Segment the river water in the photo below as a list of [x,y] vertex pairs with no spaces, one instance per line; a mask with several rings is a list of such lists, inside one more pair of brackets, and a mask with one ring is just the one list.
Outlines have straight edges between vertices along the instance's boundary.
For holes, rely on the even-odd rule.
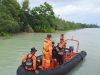
[[[47,33],[21,33],[23,34],[18,34],[13,36],[8,39],[3,39],[5,38],[0,37],[0,75],[16,75],[16,72],[17,68],[21,63],[21,61],[22,57],[28,53],[29,53],[31,47],[37,47],[35,48],[39,51],[35,54],[38,55],[40,55],[42,52],[43,40],[46,36]],[[100,75],[100,29],[98,28],[93,28],[91,29],[87,28],[89,29],[84,29],[69,31],[65,32],[67,31],[62,31],[54,33],[52,33],[53,37],[52,36],[52,40],[56,41],[56,44],[59,40],[59,38],[58,38],[60,33],[64,33],[65,34],[65,38],[71,38],[73,36],[74,38],[79,40],[80,42],[80,51],[83,50],[85,50],[86,51],[88,55],[86,57],[83,62],[82,62],[69,73],[68,75]]]

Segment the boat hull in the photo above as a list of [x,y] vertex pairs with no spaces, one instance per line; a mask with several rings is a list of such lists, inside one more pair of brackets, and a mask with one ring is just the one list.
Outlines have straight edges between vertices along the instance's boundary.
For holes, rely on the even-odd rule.
[[49,70],[39,71],[39,73],[36,73],[32,71],[28,71],[23,68],[23,66],[19,66],[17,70],[17,75],[65,75],[70,71],[76,66],[84,59],[87,54],[85,51],[81,51],[81,52],[76,54],[75,56],[65,63],[58,67],[52,70]]

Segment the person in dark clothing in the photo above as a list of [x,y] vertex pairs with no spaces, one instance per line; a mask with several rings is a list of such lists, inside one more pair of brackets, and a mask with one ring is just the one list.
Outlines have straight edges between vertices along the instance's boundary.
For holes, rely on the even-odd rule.
[[58,52],[56,47],[55,44],[54,46],[55,42],[52,42],[52,58],[51,65],[51,69],[54,69],[58,64]]
[[52,42],[52,58],[58,59],[58,53],[57,48],[54,44],[56,43],[54,42]]
[[63,63],[64,59],[63,61],[64,55],[64,48],[62,48],[59,46],[59,42],[57,46],[58,52],[58,63],[59,65],[63,64]]

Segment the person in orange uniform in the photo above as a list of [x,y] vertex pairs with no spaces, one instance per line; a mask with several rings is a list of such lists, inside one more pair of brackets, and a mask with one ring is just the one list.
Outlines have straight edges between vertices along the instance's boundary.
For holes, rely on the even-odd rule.
[[64,44],[63,39],[60,39],[60,44],[59,42],[57,46],[59,50],[58,54],[59,60],[58,61],[59,65],[63,64],[63,57],[64,53],[65,43]]
[[58,43],[58,47],[61,49],[64,49],[65,47],[65,43],[63,39],[60,39],[60,43]]
[[49,34],[46,36],[48,37],[44,39],[43,54],[42,59],[42,65],[43,69],[50,69],[50,65],[52,58],[52,46],[51,35]]
[[63,58],[64,54],[64,51],[66,47],[66,44],[64,38],[64,34],[61,34],[60,37],[60,44],[59,42],[57,46],[59,50],[58,54],[59,58],[58,62],[60,65],[63,64],[64,59],[63,61],[64,56]]
[[63,48],[66,48],[66,42],[65,44],[64,34],[61,34],[60,37],[60,41],[63,45]]
[[22,62],[22,64],[26,70],[31,70],[36,71],[36,58],[35,54],[37,50],[35,48],[31,48],[30,54],[27,55],[23,57]]
[[67,50],[64,55],[64,62],[68,61],[71,57],[71,50]]
[[73,46],[69,46],[68,50],[65,55],[64,60],[64,62],[68,61],[70,59],[77,54],[74,52],[73,53],[74,47]]

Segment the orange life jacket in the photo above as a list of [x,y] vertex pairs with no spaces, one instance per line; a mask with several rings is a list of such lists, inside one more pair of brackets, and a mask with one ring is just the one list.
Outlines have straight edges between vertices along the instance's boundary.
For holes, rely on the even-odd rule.
[[50,39],[46,38],[44,40],[44,48],[43,46],[44,50],[44,52],[47,51],[45,52],[49,52],[49,53],[52,57],[52,41]]
[[42,63],[42,67],[46,68],[44,69],[49,69],[50,67],[50,63],[52,55],[52,41],[50,39],[46,38],[44,40],[44,47],[42,48],[44,48],[43,52]]
[[63,42],[58,44],[59,48],[65,48],[65,43]]
[[51,45],[52,47],[52,41],[50,39],[46,38],[44,40],[44,44],[43,48],[46,50],[48,50]]
[[57,60],[56,59],[52,59],[52,62],[50,64],[50,69],[54,69],[57,65]]
[[64,62],[68,61],[71,57],[70,55],[65,55],[64,58]]
[[42,67],[45,69],[49,69],[50,68],[50,64],[51,56],[49,51],[45,51],[44,49],[42,59]]
[[[25,65],[31,65],[29,64],[31,63],[32,66],[29,67],[25,66],[25,69],[28,70],[36,70],[36,56],[31,54],[30,54],[26,56],[22,59],[22,62],[25,62]],[[27,61],[31,60],[32,58],[32,60],[33,61],[28,63]]]
[[71,57],[75,56],[77,54],[75,52],[71,51]]

